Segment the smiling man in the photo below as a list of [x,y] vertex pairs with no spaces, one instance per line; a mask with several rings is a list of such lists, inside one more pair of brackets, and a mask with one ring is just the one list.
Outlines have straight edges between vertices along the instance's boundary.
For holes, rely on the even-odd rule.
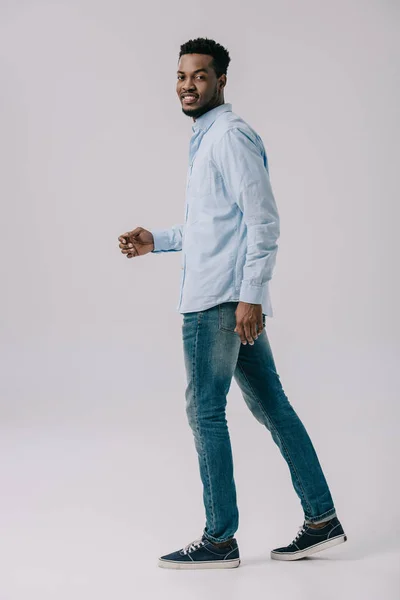
[[187,382],[186,395],[186,414],[193,433],[202,483],[206,521],[202,536],[180,549],[160,557],[158,566],[178,569],[238,567],[240,563],[238,543],[234,535],[239,525],[231,446],[226,417],[227,395],[234,377],[250,410],[258,421],[269,430],[289,468],[291,479],[304,513],[304,521],[293,541],[289,545],[271,550],[271,557],[280,560],[295,560],[346,541],[346,536],[338,519],[330,492],[310,437],[283,390],[265,328],[265,318],[273,316],[269,286],[276,260],[279,218],[270,182],[267,156],[262,140],[252,127],[232,111],[232,105],[223,100],[230,58],[227,50],[211,39],[199,38],[181,45],[177,75],[177,93],[182,112],[193,120],[189,154],[184,222],[166,229],[149,231],[139,227],[119,237],[121,251],[130,259],[150,252],[159,253],[182,251],[182,274],[178,309],[183,315],[182,333]]

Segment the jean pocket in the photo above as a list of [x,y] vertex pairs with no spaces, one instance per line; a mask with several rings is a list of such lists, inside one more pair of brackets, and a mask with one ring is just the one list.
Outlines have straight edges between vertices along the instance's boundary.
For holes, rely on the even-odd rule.
[[223,303],[219,305],[219,329],[225,331],[226,331],[236,334],[238,333],[233,330],[236,328],[236,316],[235,312],[239,302],[229,302]]
[[[219,330],[227,331],[236,334],[238,333],[234,331],[236,327],[236,309],[239,302],[231,302],[223,303],[219,305]],[[266,316],[262,313],[262,317],[263,331],[265,328]]]

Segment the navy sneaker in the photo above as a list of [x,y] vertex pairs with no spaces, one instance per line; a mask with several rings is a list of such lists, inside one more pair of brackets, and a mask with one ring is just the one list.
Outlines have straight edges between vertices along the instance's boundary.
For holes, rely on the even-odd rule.
[[271,558],[279,560],[297,560],[347,541],[347,538],[337,517],[333,517],[324,527],[318,528],[311,528],[304,521],[295,538],[288,546],[275,549],[271,551]]
[[215,545],[203,535],[201,538],[195,540],[179,550],[163,556],[159,558],[158,566],[165,568],[178,569],[234,568],[239,566],[240,562],[238,545],[236,539],[232,538],[229,545],[223,547],[219,547]]

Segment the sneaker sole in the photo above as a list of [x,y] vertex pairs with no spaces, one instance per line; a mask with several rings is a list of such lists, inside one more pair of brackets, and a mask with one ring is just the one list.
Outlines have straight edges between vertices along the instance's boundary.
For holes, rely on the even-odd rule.
[[239,567],[240,563],[240,559],[236,559],[221,561],[182,562],[182,563],[160,559],[159,558],[158,565],[159,567],[173,569],[223,569]]
[[287,553],[271,551],[271,558],[277,560],[281,560],[288,561],[297,560],[306,557],[315,553],[329,548],[345,542],[347,540],[347,536],[343,534],[327,541],[321,542],[309,548],[293,553]]

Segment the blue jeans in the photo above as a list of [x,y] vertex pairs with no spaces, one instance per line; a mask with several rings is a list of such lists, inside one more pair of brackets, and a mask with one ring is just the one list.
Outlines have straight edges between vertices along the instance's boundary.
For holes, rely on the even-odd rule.
[[225,411],[228,392],[234,375],[246,403],[256,419],[268,429],[289,467],[293,487],[300,500],[306,520],[311,523],[318,523],[336,515],[331,495],[318,458],[307,431],[284,393],[274,360],[265,327],[253,344],[242,344],[239,336],[235,331],[237,302],[226,302],[205,310],[183,314],[182,332],[187,385],[185,393],[187,417],[194,436],[203,488],[203,499],[206,517],[204,535],[212,541],[222,542],[232,538],[237,530],[239,519],[233,469],[233,459]]

